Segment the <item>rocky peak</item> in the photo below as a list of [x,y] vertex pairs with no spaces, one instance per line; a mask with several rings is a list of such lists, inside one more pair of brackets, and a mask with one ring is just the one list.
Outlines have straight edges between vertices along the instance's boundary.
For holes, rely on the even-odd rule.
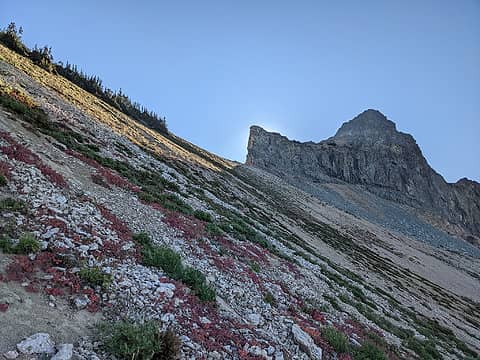
[[388,134],[393,134],[397,133],[395,123],[387,119],[387,117],[377,110],[369,109],[354,117],[356,118],[342,124],[333,138],[352,137],[357,137],[371,136],[375,134],[385,135]]
[[351,184],[360,184],[373,193],[389,200],[409,205],[443,217],[453,224],[461,226],[476,235],[480,234],[480,194],[478,187],[465,180],[460,181],[456,184],[449,184],[429,166],[420,149],[411,135],[397,131],[395,124],[379,111],[369,109],[342,125],[334,136],[318,143],[309,142],[303,143],[292,141],[278,133],[270,133],[257,126],[252,126],[248,145],[247,164],[262,168],[281,177],[300,177],[316,183],[335,181],[344,181]]

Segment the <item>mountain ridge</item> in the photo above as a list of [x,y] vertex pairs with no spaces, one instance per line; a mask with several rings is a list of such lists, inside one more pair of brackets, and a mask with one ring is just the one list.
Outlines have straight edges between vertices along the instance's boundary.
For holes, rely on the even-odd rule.
[[400,132],[396,129],[396,125],[379,111],[369,109],[341,125],[334,136],[317,143],[292,141],[278,133],[271,133],[257,126],[251,126],[246,164],[259,167],[280,175],[293,175],[316,181],[324,182],[339,180],[352,184],[365,186],[369,191],[386,199],[401,203],[442,217],[453,226],[462,228],[457,234],[472,241],[472,236],[478,240],[480,233],[480,184],[472,180],[462,179],[454,183],[449,183],[429,165],[412,135]]

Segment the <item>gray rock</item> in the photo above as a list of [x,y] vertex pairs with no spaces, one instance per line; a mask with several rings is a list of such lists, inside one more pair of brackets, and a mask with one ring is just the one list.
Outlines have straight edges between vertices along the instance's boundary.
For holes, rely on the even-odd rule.
[[47,239],[49,239],[57,233],[58,233],[60,229],[58,228],[52,228],[47,231],[47,232],[42,235],[42,238]]
[[261,320],[262,322],[261,315],[254,313],[252,313],[247,316],[247,322],[252,325],[254,326],[258,326],[261,322]]
[[17,351],[13,350],[12,351],[8,351],[2,355],[7,359],[12,360],[17,358],[19,355],[19,353]]
[[350,121],[344,123],[333,137],[318,143],[292,141],[277,133],[270,133],[257,126],[251,126],[246,164],[263,169],[283,178],[287,175],[309,180],[316,183],[335,182],[343,181],[348,183],[361,185],[371,192],[385,199],[406,204],[423,211],[440,216],[448,223],[460,227],[459,234],[473,243],[480,242],[480,184],[467,179],[463,179],[453,184],[448,183],[429,166],[414,138],[410,135],[397,131],[395,124],[378,111],[369,109]]
[[18,351],[24,354],[40,354],[42,353],[51,354],[55,352],[55,344],[51,339],[49,333],[37,333],[27,338],[21,342],[16,345]]
[[62,344],[58,346],[58,350],[57,353],[49,360],[69,360],[72,358],[73,354],[73,344]]
[[79,310],[86,308],[90,302],[88,298],[85,294],[81,294],[83,295],[79,295],[73,298],[73,303],[75,307]]
[[317,346],[314,342],[312,338],[297,325],[293,323],[291,330],[294,341],[298,344],[301,350],[307,354],[314,360],[322,360],[322,349]]

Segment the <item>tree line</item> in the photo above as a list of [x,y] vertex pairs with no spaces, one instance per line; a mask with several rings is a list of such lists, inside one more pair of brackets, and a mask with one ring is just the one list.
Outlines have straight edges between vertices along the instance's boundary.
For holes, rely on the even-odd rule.
[[17,27],[13,21],[5,28],[0,31],[0,43],[19,54],[29,59],[34,63],[51,73],[62,76],[88,92],[101,99],[120,111],[143,124],[163,134],[168,134],[168,131],[165,118],[158,115],[154,112],[149,110],[137,102],[133,101],[125,94],[120,90],[114,91],[103,85],[101,79],[97,76],[89,75],[78,69],[78,67],[67,62],[65,65],[61,62],[54,62],[51,47],[46,46],[39,48],[35,45],[34,49],[29,49],[23,42],[21,38],[23,31],[22,27]]

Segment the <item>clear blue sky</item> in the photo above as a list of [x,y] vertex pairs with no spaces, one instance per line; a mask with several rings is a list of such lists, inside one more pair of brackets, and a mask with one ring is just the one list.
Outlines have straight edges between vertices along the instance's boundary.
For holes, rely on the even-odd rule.
[[379,109],[403,131],[413,134],[431,165],[450,182],[465,176],[480,181],[480,0],[386,1],[251,1],[247,0],[191,1],[55,1],[22,0],[0,2],[0,23],[4,26],[12,20],[25,28],[24,39],[28,46],[48,44],[52,46],[55,59],[77,64],[89,73],[100,76],[109,87],[122,89],[135,100],[166,117],[171,131],[209,150],[228,158],[244,162],[249,125],[257,124],[302,141],[318,141],[332,135],[341,124],[367,108]]

